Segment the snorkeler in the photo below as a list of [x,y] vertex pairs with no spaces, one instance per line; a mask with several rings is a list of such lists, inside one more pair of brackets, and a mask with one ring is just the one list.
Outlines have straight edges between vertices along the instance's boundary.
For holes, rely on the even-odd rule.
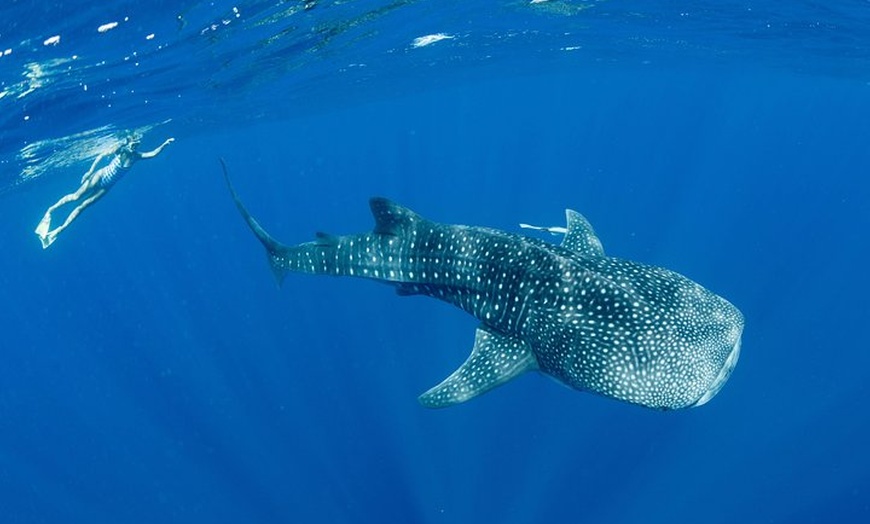
[[[137,134],[131,134],[111,153],[102,153],[94,161],[88,172],[84,174],[81,180],[81,185],[75,192],[64,196],[48,209],[35,231],[41,240],[43,249],[47,248],[55,241],[57,236],[86,208],[102,197],[126,172],[137,160],[153,158],[158,155],[164,147],[173,142],[175,138],[169,138],[158,147],[152,151],[141,153],[136,150],[142,138]],[[62,225],[50,231],[51,213],[63,205],[82,200],[70,213]],[[98,170],[96,168],[100,161],[108,155],[114,155],[110,162]]]

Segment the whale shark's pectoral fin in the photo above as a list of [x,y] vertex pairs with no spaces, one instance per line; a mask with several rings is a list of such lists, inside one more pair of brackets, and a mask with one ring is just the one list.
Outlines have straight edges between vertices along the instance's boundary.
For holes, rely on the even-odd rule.
[[537,369],[538,365],[531,348],[525,341],[493,332],[482,326],[476,330],[475,342],[471,354],[464,364],[445,380],[419,397],[420,404],[430,408],[441,408],[464,402],[484,393],[510,380],[528,370]]
[[567,227],[567,232],[561,244],[562,247],[586,257],[604,257],[603,245],[595,233],[591,225],[585,217],[579,213],[570,209],[566,209]]

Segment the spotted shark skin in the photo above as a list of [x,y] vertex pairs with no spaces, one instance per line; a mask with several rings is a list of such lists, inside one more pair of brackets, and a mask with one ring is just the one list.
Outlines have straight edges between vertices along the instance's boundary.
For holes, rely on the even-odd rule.
[[373,232],[338,237],[318,232],[316,240],[290,247],[272,238],[247,211],[233,188],[224,164],[224,174],[240,213],[267,251],[270,265],[280,283],[287,272],[368,278],[392,285],[400,295],[423,294],[453,304],[480,320],[471,354],[463,365],[441,383],[418,398],[425,407],[440,408],[464,402],[533,369],[572,388],[654,409],[667,410],[699,406],[710,400],[726,382],[738,360],[744,322],[742,314],[732,304],[681,275],[669,270],[606,256],[589,222],[578,213],[568,209],[565,235],[561,245],[485,227],[439,224],[384,198],[372,198],[369,203],[376,222]]

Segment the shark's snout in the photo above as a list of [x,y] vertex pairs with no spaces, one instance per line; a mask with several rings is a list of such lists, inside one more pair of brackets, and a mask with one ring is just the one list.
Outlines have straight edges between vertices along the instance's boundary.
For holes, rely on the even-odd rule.
[[741,347],[742,337],[738,335],[731,351],[720,369],[718,374],[707,390],[698,401],[689,407],[697,407],[706,403],[714,397],[721,389],[727,381],[736,365],[738,361]]

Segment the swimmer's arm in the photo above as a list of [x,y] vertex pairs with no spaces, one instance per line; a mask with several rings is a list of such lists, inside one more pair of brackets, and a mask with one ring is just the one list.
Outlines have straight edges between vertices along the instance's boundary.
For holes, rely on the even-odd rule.
[[139,159],[147,159],[152,158],[158,155],[162,151],[164,147],[171,143],[176,139],[170,137],[155,149],[149,152],[139,153]]
[[98,164],[106,155],[105,153],[100,153],[96,158],[90,168],[83,176],[81,180],[82,184],[84,182],[92,176]]

